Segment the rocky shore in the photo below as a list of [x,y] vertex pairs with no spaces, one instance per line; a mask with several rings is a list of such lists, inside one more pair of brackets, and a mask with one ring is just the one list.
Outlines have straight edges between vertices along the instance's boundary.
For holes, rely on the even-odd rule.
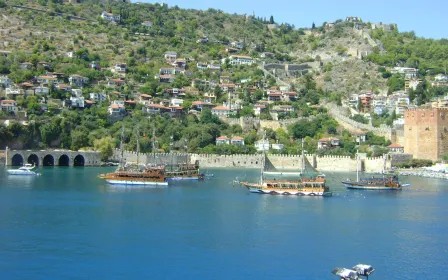
[[407,170],[401,170],[397,171],[398,174],[402,176],[415,176],[428,178],[447,179],[448,179],[448,174],[446,173],[430,171],[422,169],[409,169]]

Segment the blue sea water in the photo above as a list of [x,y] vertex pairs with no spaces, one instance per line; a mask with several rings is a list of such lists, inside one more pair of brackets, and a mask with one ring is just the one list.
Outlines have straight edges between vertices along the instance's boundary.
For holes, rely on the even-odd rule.
[[216,175],[203,182],[177,182],[165,188],[143,188],[133,189],[110,186],[96,176],[109,170],[104,168],[40,168],[41,177],[9,177],[4,169],[0,170],[0,279],[258,279],[339,279],[330,272],[334,267],[350,267],[359,263],[369,264],[377,269],[370,279],[447,279],[448,255],[448,183],[441,180],[410,177],[403,177],[403,182],[413,184],[401,191],[360,191],[346,190],[339,181],[354,174],[325,174],[334,193],[334,197],[298,197],[251,194],[244,188],[231,185],[235,177],[257,180],[258,170],[217,169],[207,171]]

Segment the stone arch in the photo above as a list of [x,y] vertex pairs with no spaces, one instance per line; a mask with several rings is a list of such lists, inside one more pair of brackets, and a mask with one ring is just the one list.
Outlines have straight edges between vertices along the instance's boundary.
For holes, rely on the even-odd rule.
[[77,166],[84,166],[85,164],[85,159],[82,155],[78,154],[74,159],[74,164],[72,165]]
[[12,157],[11,161],[11,165],[14,166],[22,166],[24,163],[24,159],[22,155],[20,154],[16,154]]
[[33,164],[37,166],[39,165],[39,157],[35,154],[30,154],[28,157],[27,163],[28,162],[29,164]]
[[54,158],[51,154],[47,154],[43,159],[42,165],[45,166],[54,166]]
[[60,156],[58,160],[58,166],[69,166],[70,164],[70,158],[65,154],[64,154]]

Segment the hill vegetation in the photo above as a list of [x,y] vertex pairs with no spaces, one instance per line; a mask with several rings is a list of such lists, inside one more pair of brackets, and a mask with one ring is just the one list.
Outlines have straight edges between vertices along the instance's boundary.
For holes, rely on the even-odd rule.
[[[37,96],[18,96],[15,101],[27,112],[30,123],[24,126],[18,123],[0,127],[0,139],[3,144],[28,148],[60,147],[74,149],[99,146],[117,147],[120,124],[108,118],[108,106],[112,100],[136,100],[140,93],[151,95],[153,103],[159,103],[171,97],[167,88],[186,88],[183,107],[191,110],[193,101],[205,99],[205,93],[215,93],[215,103],[230,102],[229,96],[218,87],[192,84],[196,80],[219,81],[221,76],[228,76],[230,81],[241,85],[234,99],[243,107],[235,116],[253,116],[253,104],[267,99],[266,89],[287,84],[301,96],[297,101],[269,103],[268,108],[278,105],[290,105],[296,110],[290,114],[279,114],[279,118],[305,117],[325,113],[318,105],[324,100],[340,103],[350,94],[369,89],[377,93],[404,89],[404,79],[390,73],[390,68],[396,66],[417,67],[423,79],[445,71],[448,52],[448,41],[417,38],[413,32],[399,33],[397,29],[387,32],[381,29],[371,30],[371,23],[336,21],[332,27],[326,24],[301,29],[287,23],[275,23],[275,15],[266,18],[255,15],[231,15],[215,9],[202,10],[186,9],[159,4],[134,4],[111,1],[90,0],[75,4],[54,0],[48,1],[0,0],[0,25],[3,50],[12,52],[6,57],[0,55],[0,74],[7,75],[13,83],[34,82],[36,77],[52,72],[62,73],[66,83],[69,76],[75,74],[88,78],[88,82],[82,87],[82,94],[87,100],[90,93],[106,93],[107,99],[81,111],[64,108],[51,103],[49,99],[62,100],[70,99],[70,93],[50,85],[49,98],[44,100],[49,110],[42,110],[41,101]],[[191,115],[176,119],[164,114],[149,118],[142,110],[144,105],[126,106],[128,115],[125,119],[127,149],[135,149],[135,127],[140,126],[140,141],[143,151],[151,151],[151,123],[156,122],[156,138],[160,149],[169,150],[172,135],[175,149],[183,149],[183,139],[188,140],[190,151],[217,153],[255,153],[253,145],[262,132],[256,130],[243,132],[241,127],[227,124],[206,110],[197,116]],[[325,116],[309,123],[299,122],[291,126],[288,130],[268,131],[268,139],[286,145],[285,153],[297,153],[296,144],[290,142],[290,138],[308,137],[311,144],[322,136],[339,135],[345,144],[339,154],[354,154],[354,138],[340,130],[334,120]],[[186,71],[176,75],[172,84],[160,82],[157,77],[161,68],[168,66],[163,54],[172,50],[187,61]],[[308,73],[268,74],[262,63],[293,64],[308,64]],[[445,93],[445,89],[434,89],[428,83],[424,83],[411,93],[420,104]],[[233,41],[240,43],[242,47],[235,50],[236,54],[255,58],[255,65],[231,65],[228,60],[222,63],[230,54],[228,49]],[[243,135],[247,145],[243,147],[215,146],[215,138],[221,135]],[[107,85],[107,81],[118,76],[112,69],[116,63],[125,63],[127,67],[122,87],[114,88]],[[198,68],[198,63],[221,65],[220,71],[203,71]],[[120,22],[112,22],[99,17],[103,11],[120,16]],[[26,61],[33,66],[27,70],[20,66]],[[263,113],[260,118],[270,119],[271,115]],[[113,141],[99,141],[111,135]],[[92,63],[98,64],[102,70],[92,68]],[[310,152],[316,150],[315,144],[307,148]],[[261,59],[264,52],[270,55]],[[148,27],[141,24],[150,21]]]

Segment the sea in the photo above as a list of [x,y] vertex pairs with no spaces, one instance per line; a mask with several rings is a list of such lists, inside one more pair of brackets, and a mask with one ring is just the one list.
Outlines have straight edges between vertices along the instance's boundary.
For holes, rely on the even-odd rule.
[[114,168],[78,167],[38,167],[41,176],[32,177],[7,175],[5,168],[0,169],[0,279],[245,279],[340,279],[331,272],[336,267],[350,268],[357,264],[368,264],[376,269],[369,279],[448,279],[448,181],[416,177],[401,177],[401,182],[411,184],[400,191],[374,191],[348,190],[340,183],[342,179],[355,177],[355,173],[326,173],[328,184],[334,193],[332,197],[305,197],[253,194],[234,183],[235,179],[250,181],[259,180],[258,169],[204,169],[208,176],[205,181],[176,181],[167,187],[147,188],[110,186],[97,176]]

